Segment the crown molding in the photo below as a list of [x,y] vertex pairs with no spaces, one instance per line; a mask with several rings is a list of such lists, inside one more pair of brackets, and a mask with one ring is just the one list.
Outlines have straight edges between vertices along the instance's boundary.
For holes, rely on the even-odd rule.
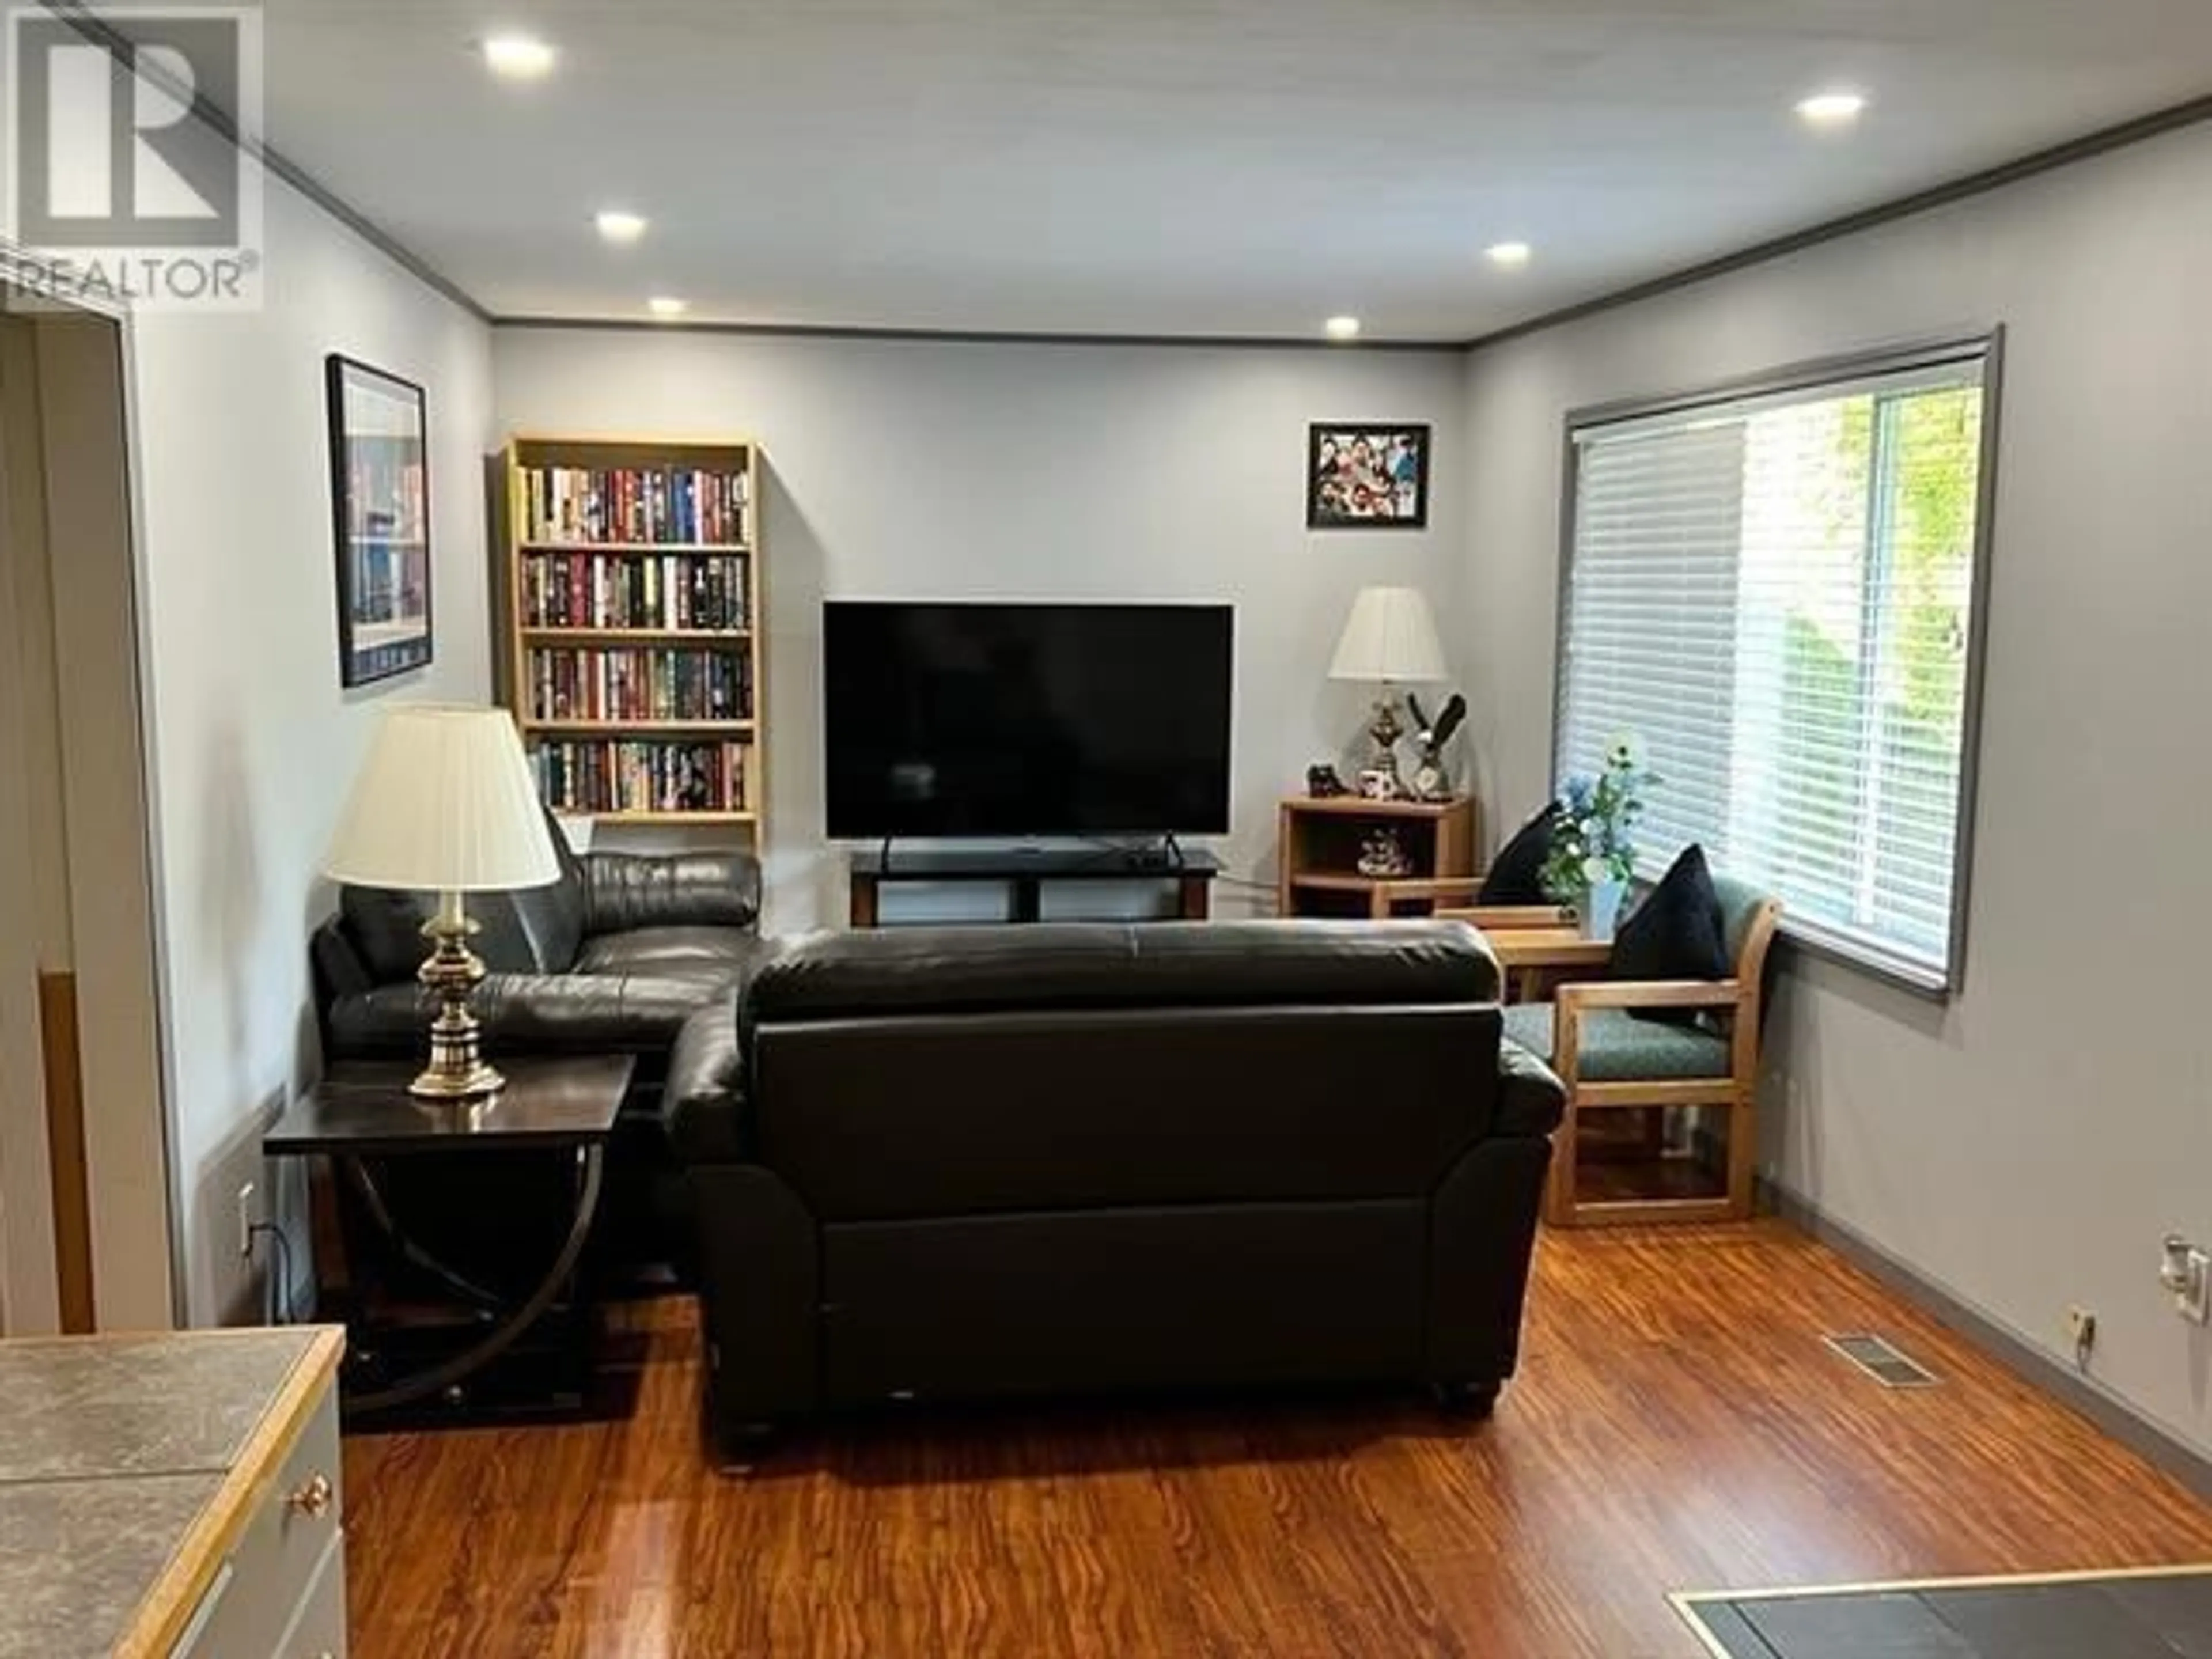
[[1323,337],[1229,335],[1198,335],[973,330],[885,326],[670,320],[630,318],[610,319],[563,316],[500,316],[492,319],[495,327],[523,330],[665,332],[856,341],[1218,349],[1301,349],[1353,354],[1364,352],[1462,353],[1467,343],[1456,338],[1334,341]]
[[2209,94],[1890,201],[1829,220],[1523,320],[1462,342],[1462,348],[1472,353],[1654,298],[1989,192],[2212,119],[2212,95]]
[[[421,282],[487,325],[494,323],[492,313],[461,286],[319,182],[305,169],[259,137],[242,132],[233,113],[177,79],[157,64],[137,65],[135,71],[197,112],[198,118],[241,152],[255,158],[268,173],[272,174]],[[80,0],[41,0],[45,9],[93,45],[116,54],[133,52],[135,43],[103,13],[93,10]]]

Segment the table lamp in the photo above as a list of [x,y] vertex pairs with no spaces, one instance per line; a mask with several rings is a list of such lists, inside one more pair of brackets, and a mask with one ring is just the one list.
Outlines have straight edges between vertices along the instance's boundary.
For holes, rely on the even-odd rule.
[[438,1012],[429,1028],[429,1064],[410,1086],[417,1099],[471,1107],[498,1093],[505,1079],[480,1056],[480,1027],[469,1003],[486,969],[467,943],[477,927],[464,912],[465,893],[547,885],[559,878],[560,870],[516,728],[507,713],[489,708],[410,704],[386,713],[346,805],[324,870],[341,883],[435,893],[438,907],[422,931],[433,947],[417,975],[438,999]]
[[1446,665],[1431,610],[1421,592],[1411,587],[1377,586],[1364,588],[1357,595],[1337,647],[1329,675],[1332,680],[1375,684],[1381,688],[1368,733],[1376,751],[1362,777],[1362,793],[1381,799],[1401,799],[1407,792],[1398,773],[1395,746],[1406,732],[1397,718],[1395,686],[1443,681],[1447,677]]

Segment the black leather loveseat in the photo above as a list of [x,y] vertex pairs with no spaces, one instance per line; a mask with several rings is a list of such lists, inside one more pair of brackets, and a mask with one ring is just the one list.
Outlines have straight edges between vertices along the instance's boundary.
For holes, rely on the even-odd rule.
[[[605,1252],[629,1261],[670,1261],[681,1255],[690,1239],[680,1216],[681,1186],[660,1126],[660,1091],[671,1052],[684,1021],[703,1007],[728,1005],[763,945],[758,935],[762,878],[757,860],[746,852],[721,851],[653,856],[602,852],[577,856],[556,827],[552,831],[562,878],[549,887],[471,896],[468,910],[481,929],[473,944],[490,970],[474,998],[488,1054],[630,1053],[637,1057],[636,1079],[611,1152],[601,1239]],[[433,1004],[415,977],[427,947],[418,931],[434,903],[431,895],[347,886],[340,890],[339,911],[313,934],[312,954],[325,1059],[417,1058],[425,1053]],[[452,1198],[428,1192],[419,1201],[427,1209],[452,1210]],[[459,1228],[465,1218],[447,1215],[445,1228]]]
[[665,1098],[671,1138],[689,1165],[708,1352],[709,1418],[726,1448],[817,1409],[889,1401],[1361,1382],[1419,1382],[1482,1410],[1515,1367],[1526,1281],[1561,1091],[1543,1065],[1501,1041],[1498,966],[1478,933],[1461,922],[1034,926],[820,934],[774,949],[730,1003],[690,1022],[676,1049]]

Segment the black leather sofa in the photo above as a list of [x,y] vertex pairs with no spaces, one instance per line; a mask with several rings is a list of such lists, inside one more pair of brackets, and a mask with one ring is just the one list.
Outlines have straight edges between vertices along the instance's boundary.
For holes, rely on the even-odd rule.
[[1542,1063],[1501,1041],[1498,966],[1478,932],[1459,922],[1305,922],[890,930],[819,935],[773,948],[737,996],[690,1021],[677,1045],[665,1100],[671,1139],[689,1167],[708,1349],[709,1422],[732,1454],[780,1424],[823,1409],[895,1401],[1370,1382],[1420,1382],[1483,1411],[1515,1367],[1532,1246],[1562,1091]]
[[[601,1254],[630,1263],[678,1261],[688,1249],[690,1231],[681,1218],[682,1182],[661,1127],[661,1090],[672,1050],[686,1018],[708,1006],[727,1006],[759,954],[760,866],[750,853],[721,851],[653,856],[598,851],[579,857],[554,828],[562,879],[544,888],[471,896],[469,913],[480,927],[474,945],[489,971],[474,999],[488,1054],[626,1052],[637,1056],[636,1078],[611,1150],[599,1239]],[[338,913],[317,929],[310,945],[325,1060],[422,1056],[434,1006],[415,976],[427,948],[419,931],[435,902],[432,895],[349,886],[341,888]],[[416,1181],[414,1224],[452,1237],[469,1222],[435,1181]],[[528,1176],[516,1176],[514,1202],[527,1203]]]

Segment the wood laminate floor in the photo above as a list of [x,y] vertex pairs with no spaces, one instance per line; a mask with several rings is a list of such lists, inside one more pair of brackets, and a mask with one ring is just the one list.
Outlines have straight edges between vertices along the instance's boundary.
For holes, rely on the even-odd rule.
[[[748,1479],[714,1474],[697,1438],[698,1335],[683,1301],[628,1310],[644,1351],[635,1414],[607,1425],[353,1439],[346,1449],[356,1659],[857,1656],[1468,1656],[1475,1659],[1689,1659],[1703,1651],[1667,1603],[1668,1591],[2212,1561],[2212,1511],[2130,1453],[1955,1340],[1828,1250],[1771,1222],[1749,1225],[1545,1237],[1522,1373],[1488,1424],[1447,1422],[1416,1398],[1048,1410],[849,1424],[783,1453]],[[1946,1379],[1937,1389],[1882,1391],[1822,1345],[1822,1332],[1883,1331]]]

